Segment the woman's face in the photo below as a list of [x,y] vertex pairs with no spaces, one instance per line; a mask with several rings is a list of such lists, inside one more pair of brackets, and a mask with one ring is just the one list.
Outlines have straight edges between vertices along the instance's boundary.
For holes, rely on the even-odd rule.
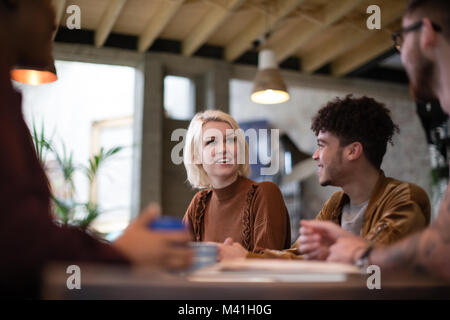
[[218,184],[236,177],[240,165],[237,162],[237,153],[238,149],[237,142],[237,138],[232,128],[228,123],[219,121],[209,121],[203,125],[202,132],[200,153],[202,157],[202,166],[213,184]]

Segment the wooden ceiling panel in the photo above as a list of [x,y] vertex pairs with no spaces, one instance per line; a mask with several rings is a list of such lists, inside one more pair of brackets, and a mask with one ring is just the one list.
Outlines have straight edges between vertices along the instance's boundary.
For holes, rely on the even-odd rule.
[[335,42],[342,34],[344,28],[343,24],[336,24],[332,25],[320,32],[303,46],[300,49],[295,55],[300,57],[306,53],[310,52],[324,43]]
[[[109,5],[109,0],[94,0],[96,1],[88,0],[66,0],[66,8],[72,5],[76,5],[80,7],[81,13],[81,28],[89,30],[96,30],[100,24],[102,18],[104,13]],[[64,14],[61,23],[62,26],[66,26],[66,22],[69,15],[64,10]]]
[[[202,1],[197,1],[195,2],[187,2],[181,6],[181,7],[178,11],[173,17],[166,27],[160,35],[161,38],[169,39],[178,40],[182,41],[183,39],[187,38],[191,31],[201,20],[208,12],[210,8],[210,4],[208,4]],[[171,0],[163,0],[166,2]]]
[[329,2],[311,15],[304,16],[290,36],[285,38],[283,43],[278,46],[275,51],[278,61],[282,61],[297,52],[306,44],[317,36],[329,26],[341,20],[347,14],[353,10],[359,5],[361,4],[362,0],[341,0]]
[[130,35],[138,35],[142,33],[149,20],[152,16],[158,9],[161,4],[164,4],[164,0],[154,0],[150,1],[146,0],[128,0],[125,5],[113,29],[114,32]]
[[228,44],[236,37],[247,28],[248,25],[252,22],[258,17],[260,13],[253,7],[246,5],[235,11],[232,15],[228,17],[222,25],[214,32],[208,40],[207,43],[213,45],[221,46],[225,46]]
[[289,18],[279,22],[271,31],[271,35],[266,44],[264,47],[271,48],[276,48],[279,43],[282,43],[285,38],[291,34],[291,33],[295,28],[301,18],[294,16],[292,16]]
[[401,26],[401,19],[399,19],[387,26],[386,30],[376,32],[371,36],[350,51],[341,56],[332,62],[331,68],[332,70],[332,74],[336,76],[341,76],[345,75],[369,62],[371,60],[393,48],[393,44],[391,36],[391,32],[400,28]]
[[[61,18],[61,25],[65,26],[68,16],[64,9],[73,4],[81,8],[81,28],[95,32],[94,41],[96,46],[103,46],[111,32],[138,37],[138,51],[142,52],[147,50],[157,38],[181,41],[181,54],[188,56],[194,54],[204,44],[222,47],[225,61],[234,61],[247,51],[252,50],[255,40],[262,40],[266,31],[270,31],[270,37],[259,48],[269,47],[274,50],[279,62],[293,56],[300,58],[302,71],[313,72],[331,62],[333,73],[337,76],[348,73],[366,63],[388,48],[388,30],[387,26],[398,20],[402,13],[407,0],[208,0],[52,0]],[[382,15],[382,31],[371,31],[366,29],[367,7],[374,4],[380,6]]]
[[223,25],[227,18],[233,15],[235,11],[246,1],[242,0],[229,0],[225,2],[223,1],[216,3],[210,3],[211,7],[201,20],[196,25],[187,38],[183,41],[182,48],[182,54],[187,56],[191,55],[204,44],[219,27]]
[[304,3],[304,0],[280,0],[276,2],[271,2],[272,6],[266,9],[267,14],[262,13],[237,36],[225,48],[225,59],[228,61],[232,61],[238,58],[246,51],[252,48],[253,41],[264,35],[267,30],[277,25],[277,24],[288,16],[302,4]]

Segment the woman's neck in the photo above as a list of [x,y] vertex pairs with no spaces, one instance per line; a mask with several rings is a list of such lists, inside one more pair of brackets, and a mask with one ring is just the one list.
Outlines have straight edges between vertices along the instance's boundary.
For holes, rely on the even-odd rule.
[[210,178],[211,184],[214,189],[221,189],[226,187],[230,185],[236,181],[238,177],[238,175],[237,173],[233,175],[224,179],[223,178],[219,178],[213,179]]

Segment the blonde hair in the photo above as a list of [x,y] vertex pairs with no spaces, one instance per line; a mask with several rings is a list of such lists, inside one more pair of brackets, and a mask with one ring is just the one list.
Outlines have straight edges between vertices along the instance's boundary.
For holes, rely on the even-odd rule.
[[184,146],[183,155],[184,163],[187,174],[187,179],[193,188],[206,188],[211,186],[210,180],[201,163],[197,162],[200,159],[199,146],[201,146],[201,137],[203,125],[208,122],[213,121],[225,122],[225,123],[229,124],[236,134],[238,146],[238,155],[241,150],[245,149],[245,162],[240,164],[239,163],[238,174],[240,176],[248,177],[250,173],[249,156],[249,148],[244,136],[243,132],[233,117],[226,113],[219,110],[207,110],[201,113],[197,113],[191,121],[187,131],[185,147]]

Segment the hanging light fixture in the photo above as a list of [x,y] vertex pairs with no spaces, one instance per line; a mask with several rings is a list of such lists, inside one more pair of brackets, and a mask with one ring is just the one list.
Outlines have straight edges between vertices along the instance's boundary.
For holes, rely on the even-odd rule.
[[279,71],[274,52],[269,49],[264,49],[259,52],[258,61],[258,71],[254,80],[254,85],[251,100],[256,103],[265,104],[279,104],[288,101],[290,97],[282,77]]
[[[54,82],[58,79],[54,60],[53,55],[50,55],[49,59],[47,62],[46,66],[41,68],[33,66],[26,65],[18,66],[13,67],[10,73],[11,79],[19,82],[31,85],[37,85],[49,83]],[[61,19],[55,16],[55,29],[53,33],[52,39],[54,39],[56,34],[57,26],[59,25],[58,21]],[[52,1],[53,5],[55,5],[55,1]]]
[[23,83],[33,85],[37,85],[49,83],[56,81],[58,79],[54,62],[53,58],[52,56],[51,60],[46,67],[42,68],[31,67],[23,66],[18,66],[14,67],[11,71],[11,79]]
[[[260,50],[258,57],[258,70],[254,80],[254,85],[251,100],[256,103],[263,104],[277,104],[285,102],[290,98],[285,84],[279,70],[274,51],[268,48]],[[264,44],[268,38],[271,32],[270,30],[269,15],[269,1],[265,1],[265,15],[266,31],[263,39],[259,45]]]

